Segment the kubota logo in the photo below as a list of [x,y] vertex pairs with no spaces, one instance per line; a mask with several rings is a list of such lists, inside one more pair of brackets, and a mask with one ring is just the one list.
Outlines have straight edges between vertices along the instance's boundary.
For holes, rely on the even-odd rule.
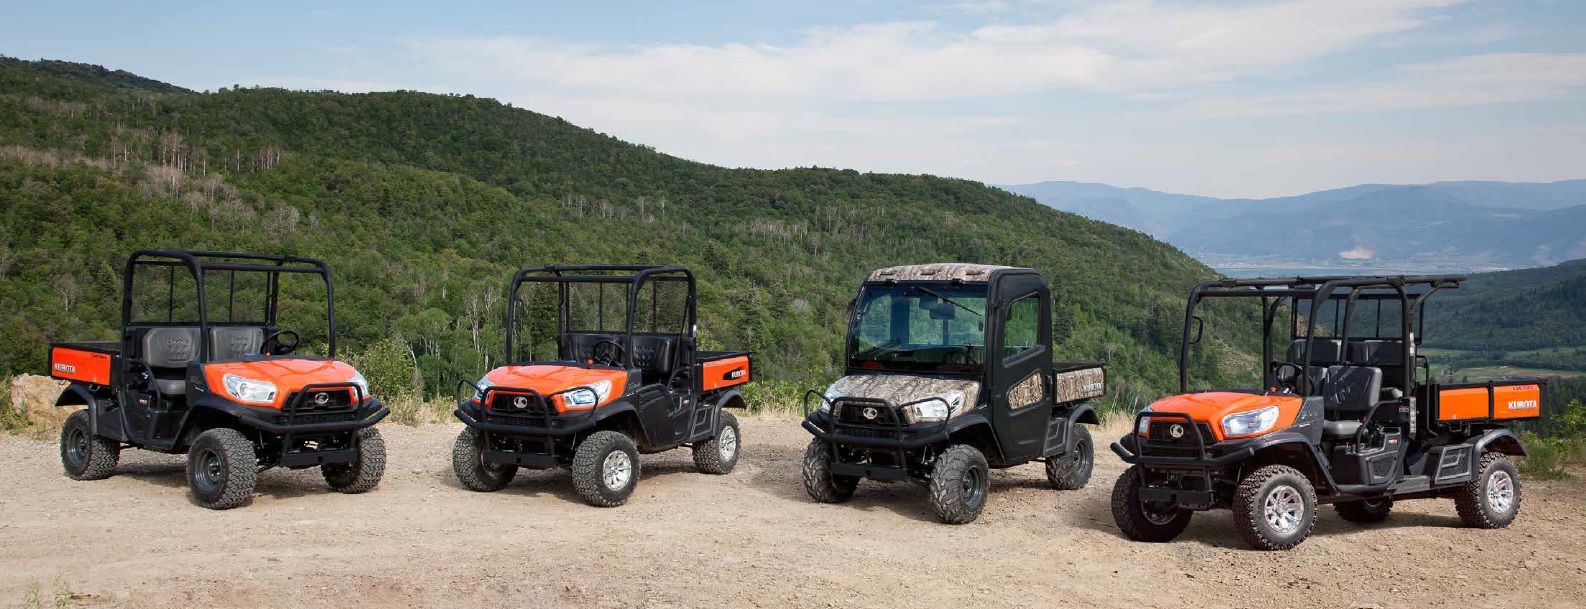
[[746,374],[745,370],[741,369],[735,369],[727,374],[725,378],[728,380],[735,380],[741,378]]
[[1169,436],[1175,439],[1179,439],[1183,437],[1185,433],[1184,427],[1180,424],[1174,424],[1169,427],[1168,432]]
[[879,415],[879,411],[873,407],[866,407],[861,412],[863,417],[868,420],[875,420]]
[[1538,401],[1534,400],[1519,400],[1507,402],[1507,410],[1530,410],[1537,409],[1539,406]]
[[316,404],[322,406],[327,405],[330,401],[330,397],[328,393],[320,392],[316,393],[313,399]]
[[52,368],[58,372],[71,374],[76,373],[75,366],[63,363],[55,363]]
[[519,397],[514,398],[513,403],[514,407],[521,410],[526,409],[528,405],[528,401],[526,397],[522,396],[517,396]]

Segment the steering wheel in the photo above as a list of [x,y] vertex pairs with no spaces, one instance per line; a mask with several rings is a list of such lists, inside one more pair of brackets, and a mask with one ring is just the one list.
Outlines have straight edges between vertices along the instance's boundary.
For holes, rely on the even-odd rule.
[[953,363],[964,365],[976,365],[978,363],[973,356],[973,347],[966,345],[952,345],[947,347],[950,354],[956,354],[961,361]]
[[593,344],[592,351],[592,358],[595,362],[610,366],[615,366],[619,364],[624,353],[622,345],[612,340],[606,339],[602,339]]
[[[274,355],[284,355],[291,354],[299,346],[300,340],[299,334],[291,330],[278,330],[267,337],[264,342],[264,350],[267,354]],[[289,335],[290,341],[282,340]]]
[[1302,389],[1299,382],[1303,371],[1299,365],[1291,362],[1285,362],[1277,365],[1274,371],[1274,375],[1279,384],[1294,392],[1298,392]]

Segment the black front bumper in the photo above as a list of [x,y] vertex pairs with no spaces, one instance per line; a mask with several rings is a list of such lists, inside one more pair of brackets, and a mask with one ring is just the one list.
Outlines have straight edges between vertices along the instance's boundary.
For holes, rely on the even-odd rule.
[[894,437],[859,435],[844,430],[870,430],[870,428],[834,424],[831,418],[818,412],[812,414],[802,422],[803,428],[819,440],[843,447],[899,451],[909,451],[944,442],[948,439],[948,433],[938,424],[928,424],[919,429],[919,426],[896,429],[891,427],[875,427],[874,430],[890,432]]
[[[471,412],[467,409],[461,407],[453,411],[454,415],[467,426],[489,433],[528,438],[560,438],[578,435],[593,429],[598,423],[597,419],[583,411],[573,416],[547,416],[538,418],[544,425],[527,425],[488,421],[477,411]],[[517,420],[526,422],[535,418],[525,417]]]
[[374,425],[389,415],[390,410],[376,398],[366,398],[360,406],[350,411],[335,413],[284,414],[282,410],[268,408],[246,407],[233,411],[242,425],[275,435],[319,434],[352,431]]

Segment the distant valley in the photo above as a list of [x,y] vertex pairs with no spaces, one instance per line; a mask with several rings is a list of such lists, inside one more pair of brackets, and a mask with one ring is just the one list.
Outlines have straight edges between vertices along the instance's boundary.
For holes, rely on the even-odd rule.
[[1296,272],[1386,272],[1469,271],[1544,266],[1586,256],[1586,179],[1550,183],[1444,182],[1422,185],[1364,185],[1271,199],[1225,199],[1074,182],[1048,182],[1003,187],[1058,209],[1138,230],[1168,242],[1230,275],[1289,274]]

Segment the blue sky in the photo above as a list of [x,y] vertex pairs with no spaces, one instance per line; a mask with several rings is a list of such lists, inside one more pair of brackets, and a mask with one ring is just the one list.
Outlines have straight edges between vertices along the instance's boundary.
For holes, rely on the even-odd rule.
[[0,8],[0,54],[99,63],[201,90],[240,84],[351,91],[413,89],[494,97],[676,155],[726,166],[820,166],[957,176],[996,183],[1077,180],[1217,196],[1274,196],[1367,182],[1409,183],[1463,179],[1545,181],[1586,177],[1586,3],[1575,0],[1255,0],[1212,2],[1160,0],[975,0],[928,2],[815,0],[795,3],[697,2],[540,3],[536,2],[195,2],[191,3],[13,2]]

